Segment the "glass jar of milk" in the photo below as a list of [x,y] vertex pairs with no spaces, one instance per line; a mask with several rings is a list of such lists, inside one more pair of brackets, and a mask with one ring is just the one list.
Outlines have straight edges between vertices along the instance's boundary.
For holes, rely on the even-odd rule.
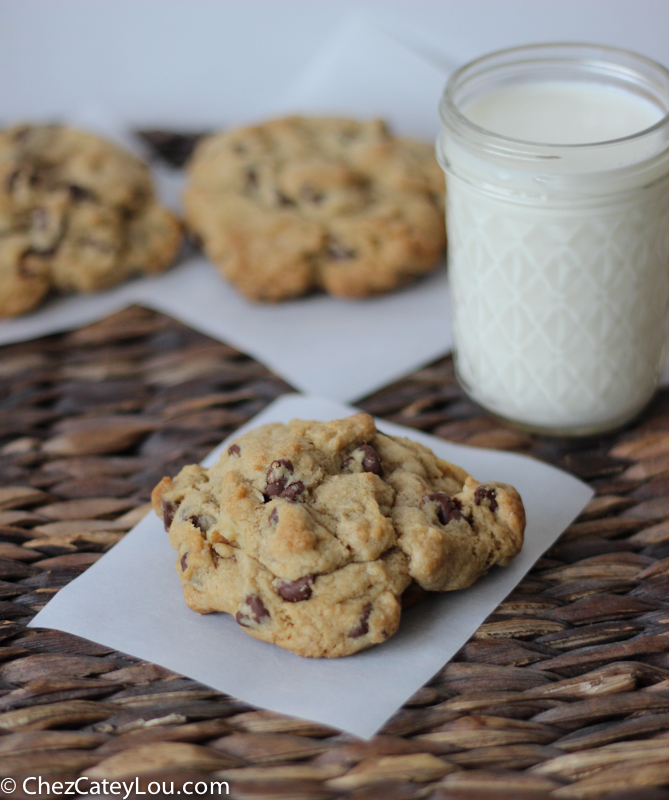
[[614,428],[631,419],[647,404],[658,385],[669,329],[669,71],[648,59],[617,49],[585,45],[541,45],[498,52],[468,64],[450,77],[440,108],[442,125],[437,144],[438,158],[447,175],[447,226],[455,361],[459,380],[472,398],[497,415],[535,430],[563,435],[584,435]]

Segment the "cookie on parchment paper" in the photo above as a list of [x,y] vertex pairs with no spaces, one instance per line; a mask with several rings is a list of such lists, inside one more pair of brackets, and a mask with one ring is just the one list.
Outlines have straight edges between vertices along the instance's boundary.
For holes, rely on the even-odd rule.
[[207,137],[199,144],[190,163],[184,201],[187,222],[218,269],[252,301],[279,301],[320,289],[341,297],[358,298],[391,291],[434,269],[442,260],[446,241],[444,214],[444,178],[431,145],[392,136],[382,121],[359,122],[351,119],[290,117]]
[[173,215],[156,202],[148,167],[136,157],[113,144],[87,133],[55,125],[20,125],[0,132],[0,317],[12,317],[28,312],[40,303],[51,290],[59,292],[91,292],[111,287],[136,274],[161,272],[175,259],[181,243],[181,227]]
[[226,611],[251,635],[309,657],[344,656],[385,641],[398,630],[403,598],[418,591],[448,591],[468,587],[494,564],[507,565],[522,548],[525,520],[522,502],[515,488],[501,483],[479,483],[461,469],[439,458],[426,447],[411,440],[379,434],[371,416],[363,413],[328,423],[300,421],[262,426],[238,438],[209,470],[196,465],[185,467],[173,481],[165,477],[152,493],[153,508],[162,519],[178,554],[177,567],[187,604],[198,613]]

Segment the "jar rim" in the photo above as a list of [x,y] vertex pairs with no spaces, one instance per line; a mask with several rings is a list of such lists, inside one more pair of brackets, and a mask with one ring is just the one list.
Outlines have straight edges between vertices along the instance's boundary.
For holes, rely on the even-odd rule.
[[[443,93],[439,108],[441,122],[452,130],[456,127],[496,150],[507,155],[528,155],[541,159],[560,158],[553,152],[591,151],[596,148],[617,147],[651,136],[664,128],[669,129],[669,70],[657,61],[629,50],[617,47],[579,42],[549,42],[501,49],[486,54],[463,65],[450,76]],[[632,78],[645,79],[645,84],[650,85],[651,77],[655,77],[656,100],[663,87],[665,114],[651,126],[623,137],[592,142],[562,144],[513,138],[490,130],[475,123],[462,113],[458,107],[455,97],[456,92],[475,78],[499,72],[500,68],[525,65],[528,69],[540,61],[547,64],[593,67],[595,62],[587,55],[600,55],[600,65],[607,64],[618,69],[618,77],[629,76],[629,85],[633,83]],[[630,61],[638,67],[636,71],[624,65],[622,61]],[[660,81],[664,83],[664,87],[659,86]]]

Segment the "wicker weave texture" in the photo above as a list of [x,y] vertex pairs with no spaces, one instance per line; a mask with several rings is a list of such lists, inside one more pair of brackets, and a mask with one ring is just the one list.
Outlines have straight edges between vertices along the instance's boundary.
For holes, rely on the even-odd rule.
[[22,777],[40,775],[49,780],[140,778],[143,791],[151,780],[174,781],[175,792],[188,780],[224,779],[239,800],[381,800],[473,798],[669,798],[669,728],[669,393],[661,393],[635,426],[617,435],[576,442],[533,437],[492,421],[464,397],[455,380],[451,360],[446,358],[362,401],[360,406],[382,417],[462,443],[521,452],[557,464],[591,483],[597,494],[581,516],[478,630],[461,652],[406,704],[374,739],[367,743],[323,726],[259,710],[164,669],[56,631],[26,629],[26,624],[56,591],[94,562],[147,512],[150,489],[163,476],[201,459],[213,446],[290,387],[252,359],[150,310],[134,307],[76,332],[0,348],[0,777],[14,777],[20,785],[11,797],[31,797],[20,789]]

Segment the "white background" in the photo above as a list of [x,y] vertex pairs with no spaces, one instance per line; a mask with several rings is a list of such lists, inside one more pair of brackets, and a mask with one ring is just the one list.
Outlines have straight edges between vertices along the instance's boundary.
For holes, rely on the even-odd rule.
[[246,121],[297,76],[347,16],[362,9],[394,35],[399,34],[438,61],[461,63],[493,49],[537,41],[580,40],[622,46],[669,64],[669,2],[665,0],[0,0],[0,73],[3,83],[0,123],[26,118],[57,117],[88,102],[101,102],[125,120],[142,124],[169,124],[197,128]]

